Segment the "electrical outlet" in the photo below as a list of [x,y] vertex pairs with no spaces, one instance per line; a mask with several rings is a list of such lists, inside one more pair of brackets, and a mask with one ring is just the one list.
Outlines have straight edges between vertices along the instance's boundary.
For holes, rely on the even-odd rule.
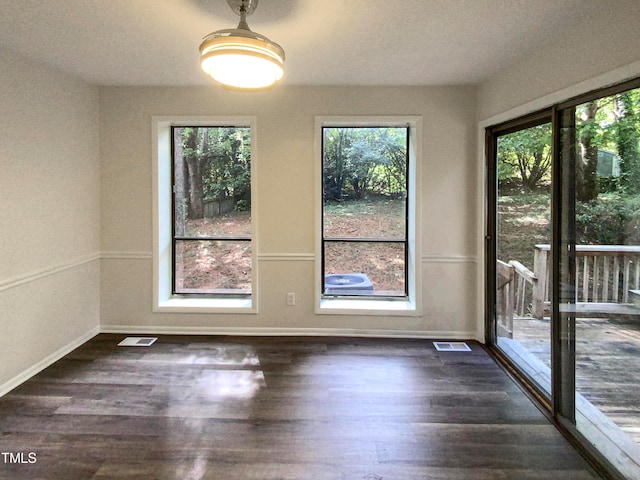
[[295,304],[295,293],[287,293],[287,297],[286,295],[287,301],[287,305],[292,306],[296,305]]

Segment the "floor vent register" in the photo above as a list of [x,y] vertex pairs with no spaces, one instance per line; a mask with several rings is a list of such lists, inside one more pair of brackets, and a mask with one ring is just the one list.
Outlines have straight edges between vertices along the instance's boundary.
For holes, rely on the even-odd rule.
[[471,349],[466,342],[433,342],[434,347],[438,351],[451,351],[460,352],[471,351]]
[[157,339],[157,337],[127,337],[119,343],[118,346],[125,346],[146,347],[151,346]]

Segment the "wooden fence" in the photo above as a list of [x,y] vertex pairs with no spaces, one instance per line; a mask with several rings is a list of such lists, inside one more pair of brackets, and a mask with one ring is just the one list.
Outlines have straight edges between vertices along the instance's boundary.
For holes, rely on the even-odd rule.
[[236,202],[234,198],[224,198],[217,200],[208,200],[204,202],[204,212],[205,218],[213,218],[219,215],[231,212],[234,210]]

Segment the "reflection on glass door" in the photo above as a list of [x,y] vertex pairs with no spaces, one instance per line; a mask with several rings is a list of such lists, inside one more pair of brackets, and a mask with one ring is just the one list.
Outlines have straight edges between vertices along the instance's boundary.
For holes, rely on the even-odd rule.
[[[630,478],[640,478],[640,433],[640,293],[640,88],[597,98],[562,109],[560,160],[566,195],[561,204],[560,252],[559,307],[559,332],[565,332],[571,352],[565,357],[562,368],[565,379],[574,373],[575,396],[559,413],[575,422],[576,428]],[[574,412],[562,411],[575,408]]]
[[543,123],[494,136],[496,170],[495,179],[497,190],[496,198],[495,243],[496,266],[495,271],[495,344],[548,398],[551,393],[550,317],[548,288],[550,273],[550,226],[552,143],[551,123]]

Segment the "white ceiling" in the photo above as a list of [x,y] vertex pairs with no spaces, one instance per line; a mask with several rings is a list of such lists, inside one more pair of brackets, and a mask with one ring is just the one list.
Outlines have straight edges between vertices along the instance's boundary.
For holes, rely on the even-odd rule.
[[[292,85],[417,85],[474,84],[484,80],[500,69],[523,58],[546,43],[564,26],[574,26],[607,8],[608,1],[591,0],[260,0],[257,10],[247,19],[251,29],[280,44],[286,51],[284,83]],[[214,30],[235,28],[239,19],[224,0],[0,0],[0,44],[33,59],[48,63],[98,85],[209,85],[213,82],[200,70],[198,47],[203,37]]]

